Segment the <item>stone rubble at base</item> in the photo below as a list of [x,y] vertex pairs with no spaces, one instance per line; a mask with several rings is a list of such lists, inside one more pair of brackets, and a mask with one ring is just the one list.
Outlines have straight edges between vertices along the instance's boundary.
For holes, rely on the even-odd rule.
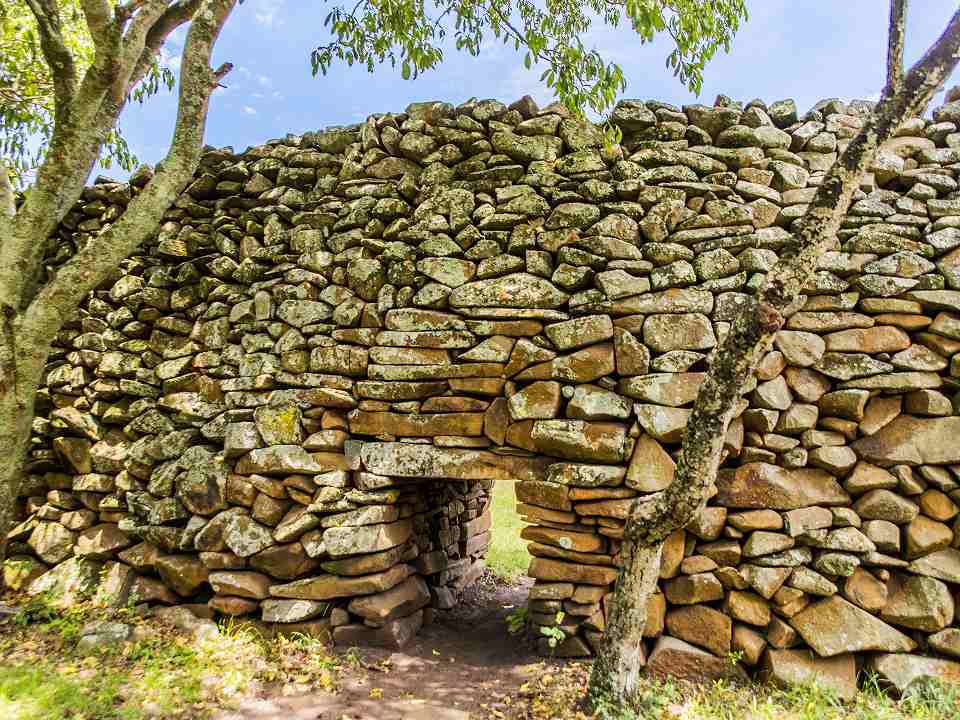
[[[685,424],[714,347],[783,251],[830,165],[862,125],[870,104],[826,99],[800,118],[792,101],[676,108],[660,102],[620,101],[610,120],[624,132],[620,145],[605,145],[601,130],[525,98],[508,107],[495,101],[417,103],[403,113],[373,116],[361,125],[291,136],[236,154],[229,149],[206,151],[195,179],[167,213],[158,235],[93,294],[59,336],[39,399],[22,522],[12,533],[7,582],[30,592],[56,591],[65,605],[96,593],[105,602],[205,603],[218,613],[251,618],[267,632],[309,632],[341,642],[401,646],[479,576],[490,537],[492,484],[513,478],[531,560],[530,622],[564,630],[559,655],[588,656],[604,633],[625,515],[634,497],[669,485]],[[960,589],[960,424],[955,400],[960,368],[960,104],[950,102],[927,119],[911,119],[884,145],[796,312],[764,358],[727,434],[724,463],[708,506],[664,545],[660,588],[648,610],[649,673],[731,674],[728,653],[777,683],[820,675],[845,695],[853,691],[858,655],[897,687],[916,676],[960,677],[960,630],[955,609]],[[138,171],[128,185],[102,180],[88,188],[51,243],[46,264],[56,268],[117,217],[150,176]]]

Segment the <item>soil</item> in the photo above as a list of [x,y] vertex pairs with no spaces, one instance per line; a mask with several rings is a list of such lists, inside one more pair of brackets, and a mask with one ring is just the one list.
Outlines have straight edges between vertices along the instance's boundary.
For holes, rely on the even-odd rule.
[[524,604],[532,580],[523,577],[515,584],[504,584],[488,574],[467,590],[461,603],[453,610],[436,612],[432,623],[424,627],[411,643],[400,651],[366,648],[336,650],[342,661],[337,693],[314,693],[244,700],[236,710],[217,714],[214,720],[479,720],[483,718],[526,718],[523,699],[525,684],[550,670],[551,663],[536,655],[531,638],[508,633],[506,616]]

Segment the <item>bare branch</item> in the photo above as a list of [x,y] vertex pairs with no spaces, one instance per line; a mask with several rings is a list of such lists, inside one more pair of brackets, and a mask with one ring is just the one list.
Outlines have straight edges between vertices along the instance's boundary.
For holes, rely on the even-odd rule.
[[63,39],[59,8],[56,0],[25,0],[35,18],[39,33],[41,49],[50,72],[54,87],[54,97],[55,119],[58,124],[63,124],[69,119],[76,88],[76,65],[73,57]]
[[231,66],[225,63],[215,72],[209,65],[213,47],[221,28],[238,0],[205,0],[195,14],[188,33],[183,55],[176,126],[170,148],[157,173],[134,199],[115,223],[90,242],[59,269],[56,274],[31,302],[24,315],[23,330],[40,343],[55,333],[70,316],[84,296],[98,285],[106,271],[113,268],[156,231],[163,214],[191,179],[200,159],[210,96]]
[[181,0],[170,5],[167,9],[153,25],[147,34],[142,51],[127,83],[127,93],[143,78],[163,44],[172,32],[192,18],[201,4],[200,0]]
[[903,56],[906,25],[906,19],[908,0],[891,0],[888,36],[887,69],[887,76],[885,94],[891,95],[898,90],[903,78]]

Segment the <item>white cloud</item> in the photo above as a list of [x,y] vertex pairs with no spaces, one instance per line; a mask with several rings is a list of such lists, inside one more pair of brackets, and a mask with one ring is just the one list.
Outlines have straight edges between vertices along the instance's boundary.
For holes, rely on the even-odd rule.
[[182,60],[182,54],[173,54],[165,48],[161,46],[159,56],[160,63],[175,72],[179,72]]
[[283,24],[283,20],[279,16],[283,8],[285,0],[257,0],[254,4],[254,18],[257,23],[266,27],[272,27]]
[[249,105],[245,105],[242,109],[245,114],[250,115],[255,115],[257,114],[257,110]]

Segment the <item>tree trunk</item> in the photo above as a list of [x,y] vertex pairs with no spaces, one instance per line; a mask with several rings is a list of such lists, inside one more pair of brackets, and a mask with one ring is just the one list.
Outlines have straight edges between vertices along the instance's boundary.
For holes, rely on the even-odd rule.
[[[830,249],[862,177],[872,163],[881,144],[892,136],[906,118],[921,115],[960,60],[960,11],[956,13],[939,39],[895,87],[889,84],[875,110],[824,177],[809,208],[794,230],[795,243],[783,252],[777,265],[770,271],[757,297],[746,304],[713,354],[708,371],[689,418],[675,477],[668,489],[647,498],[638,498],[631,508],[624,529],[625,542],[633,547],[624,559],[602,645],[592,671],[587,692],[587,702],[595,709],[599,703],[625,705],[637,683],[639,653],[648,599],[655,586],[656,575],[638,558],[658,559],[663,542],[669,533],[686,525],[705,502],[720,465],[725,434],[749,378],[753,375],[760,357],[795,306],[803,290],[816,271],[818,258]],[[904,6],[894,0],[893,22],[903,22],[896,9]],[[644,582],[644,574],[654,577],[652,582]],[[640,575],[624,581],[625,575]]]
[[615,598],[623,599],[613,604],[603,643],[595,658],[586,701],[595,708],[603,704],[605,698],[633,697],[645,659],[642,640],[647,618],[649,598],[656,588],[659,573],[662,542],[652,546],[625,539],[621,548],[622,569],[615,590]]
[[[42,379],[43,363],[47,353],[47,343],[34,344],[17,337],[8,322],[4,327],[10,330],[3,339],[2,361],[3,365],[0,375],[0,468],[0,565],[6,557],[7,535],[17,522],[18,499],[25,461],[28,453],[34,412],[36,394]],[[3,574],[0,572],[0,590],[3,590]]]

